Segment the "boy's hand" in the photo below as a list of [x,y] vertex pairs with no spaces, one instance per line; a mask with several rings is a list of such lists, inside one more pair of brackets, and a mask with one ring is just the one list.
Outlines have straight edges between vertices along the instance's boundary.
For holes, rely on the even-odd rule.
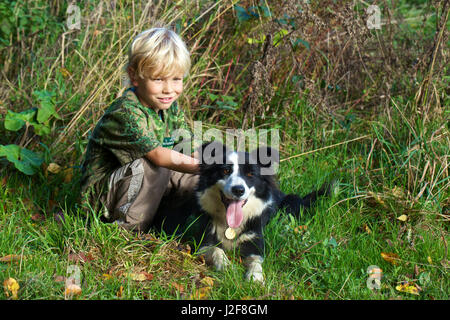
[[162,147],[157,147],[145,155],[147,159],[157,166],[163,167],[169,169],[180,172],[187,173],[191,173],[196,174],[199,170],[199,160],[195,158],[191,157],[170,149]]

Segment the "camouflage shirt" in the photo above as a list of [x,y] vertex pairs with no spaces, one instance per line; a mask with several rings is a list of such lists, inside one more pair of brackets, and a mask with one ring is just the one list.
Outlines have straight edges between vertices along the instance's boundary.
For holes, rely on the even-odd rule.
[[108,179],[112,172],[126,164],[144,156],[148,152],[160,146],[170,148],[179,141],[174,141],[172,134],[175,129],[185,129],[190,130],[184,119],[184,114],[175,101],[170,108],[159,113],[142,105],[137,98],[134,92],[134,88],[130,88],[119,98],[113,102],[99,121],[90,136],[82,168],[81,190],[84,204],[88,201],[93,209],[97,211],[105,198],[108,190]]

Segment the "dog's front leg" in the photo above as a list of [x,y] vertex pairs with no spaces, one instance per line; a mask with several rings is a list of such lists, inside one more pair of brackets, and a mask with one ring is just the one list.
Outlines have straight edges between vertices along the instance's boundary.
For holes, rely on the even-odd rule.
[[240,248],[247,271],[246,274],[246,279],[249,281],[255,281],[259,282],[264,283],[264,278],[262,266],[263,261],[264,245],[264,241],[262,237],[262,229],[256,234],[260,235],[255,237],[252,240],[246,241],[242,243]]
[[222,271],[228,267],[230,263],[230,262],[223,249],[220,248],[216,246],[208,246],[200,249],[200,252],[204,252],[206,264],[213,265],[218,271]]
[[257,282],[264,283],[264,278],[262,266],[263,259],[264,258],[259,255],[251,255],[247,257],[246,257],[244,261],[244,263],[246,266],[247,270],[246,275],[246,279],[249,281],[253,281]]

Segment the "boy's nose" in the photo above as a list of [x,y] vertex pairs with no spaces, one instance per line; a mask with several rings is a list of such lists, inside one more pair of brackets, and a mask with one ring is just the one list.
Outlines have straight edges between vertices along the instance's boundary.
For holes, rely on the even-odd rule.
[[170,81],[164,81],[163,90],[164,93],[169,93],[173,91],[172,87],[170,83]]

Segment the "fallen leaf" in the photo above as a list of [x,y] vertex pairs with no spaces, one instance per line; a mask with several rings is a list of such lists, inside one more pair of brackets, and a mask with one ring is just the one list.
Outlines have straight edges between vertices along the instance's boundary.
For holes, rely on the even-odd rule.
[[398,291],[412,294],[417,295],[419,295],[420,289],[417,285],[411,282],[407,282],[396,286],[395,289]]
[[5,280],[3,284],[6,297],[10,297],[10,295],[13,300],[18,299],[18,291],[20,287],[17,281],[13,278],[9,278]]
[[46,170],[51,173],[56,174],[57,174],[61,171],[61,167],[58,164],[54,163],[50,163],[47,168]]
[[433,264],[432,258],[429,256],[428,255],[427,260],[429,264]]
[[5,263],[12,262],[16,262],[20,261],[21,257],[22,256],[11,254],[9,255],[7,255],[3,257],[0,257],[0,262],[7,262]]
[[36,213],[31,216],[31,220],[33,220],[35,222],[45,221],[45,217],[44,215],[39,213]]
[[73,177],[73,168],[68,168],[63,171],[64,177],[64,182],[66,183],[70,183]]
[[7,176],[4,176],[1,181],[0,184],[0,185],[2,188],[6,187],[8,178]]
[[82,252],[78,253],[70,253],[68,256],[68,261],[70,262],[74,262],[74,263],[78,262],[85,263],[94,260],[94,258],[89,252],[87,255]]
[[120,287],[116,295],[117,295],[118,298],[121,298],[123,294],[123,288],[124,290],[123,286],[120,286]]
[[200,280],[200,284],[201,283],[206,286],[211,287],[214,285],[214,281],[216,280],[210,277],[204,277],[204,278]]
[[108,274],[102,274],[103,281],[104,280],[111,280],[113,278],[112,275]]
[[406,222],[408,218],[408,216],[404,214],[400,216],[396,219],[403,222]]
[[387,253],[381,252],[381,255],[384,260],[394,265],[396,265],[398,264],[398,260],[400,259],[398,255],[394,253]]
[[306,231],[307,230],[307,226],[305,225],[301,225],[294,228],[294,233],[299,233],[303,231]]
[[153,279],[153,275],[146,272],[140,272],[138,273],[126,273],[122,274],[126,277],[132,278],[130,279],[134,281],[140,281],[138,282],[145,281],[149,281]]
[[203,288],[194,289],[194,292],[191,294],[190,299],[199,300],[206,299],[209,295],[210,292],[212,288],[210,287],[201,287]]
[[69,71],[65,68],[61,67],[60,70],[61,73],[65,78],[70,76],[71,75]]
[[58,275],[53,275],[55,276],[53,278],[55,282],[65,282],[66,278],[64,276]]
[[180,293],[180,294],[184,292],[184,286],[181,284],[174,282],[172,282],[171,285],[174,289]]
[[80,286],[76,284],[68,284],[65,290],[65,296],[71,296],[80,295],[82,292],[82,290]]

